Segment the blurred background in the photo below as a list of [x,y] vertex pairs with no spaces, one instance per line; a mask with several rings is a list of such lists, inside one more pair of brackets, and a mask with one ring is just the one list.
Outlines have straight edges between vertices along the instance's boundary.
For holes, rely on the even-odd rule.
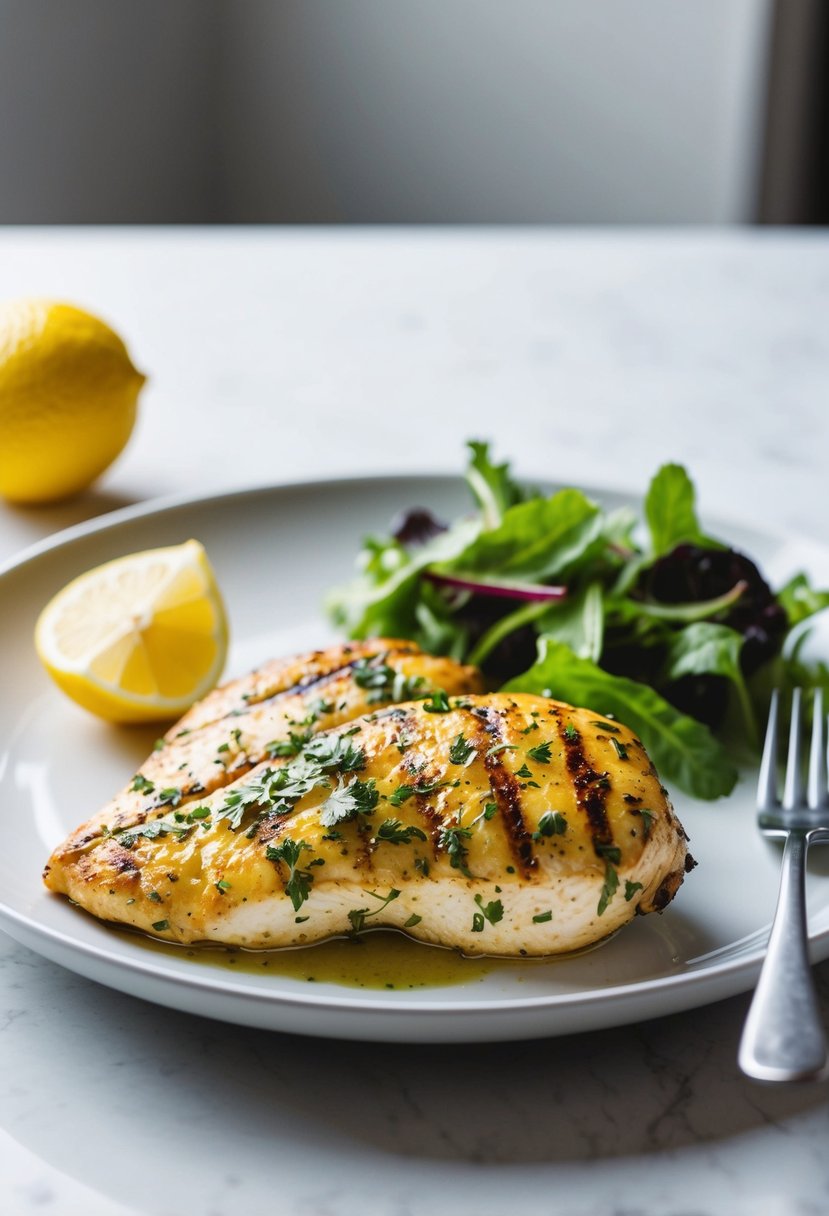
[[824,223],[827,218],[829,5],[822,0],[390,0],[10,0],[0,0],[0,223],[655,223],[659,224]]

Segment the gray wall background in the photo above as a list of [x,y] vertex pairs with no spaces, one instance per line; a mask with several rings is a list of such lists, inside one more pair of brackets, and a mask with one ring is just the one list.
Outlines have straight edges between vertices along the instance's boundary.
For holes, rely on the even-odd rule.
[[0,223],[111,222],[745,222],[755,216],[772,0],[112,0],[0,0]]

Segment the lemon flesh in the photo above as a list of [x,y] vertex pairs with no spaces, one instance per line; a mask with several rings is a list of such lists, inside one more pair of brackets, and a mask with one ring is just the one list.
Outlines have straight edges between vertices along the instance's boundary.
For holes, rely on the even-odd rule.
[[72,305],[41,299],[22,299],[0,305],[0,495],[16,503],[41,503],[63,499],[84,489],[109,466],[125,446],[134,427],[138,394],[146,378],[134,368],[122,339],[101,320]]
[[122,723],[163,720],[177,717],[215,685],[221,675],[227,651],[227,627],[225,611],[212,569],[201,543],[191,539],[183,544],[124,556],[86,572],[68,584],[44,607],[35,628],[35,645],[40,660],[57,685],[80,706],[105,719]]

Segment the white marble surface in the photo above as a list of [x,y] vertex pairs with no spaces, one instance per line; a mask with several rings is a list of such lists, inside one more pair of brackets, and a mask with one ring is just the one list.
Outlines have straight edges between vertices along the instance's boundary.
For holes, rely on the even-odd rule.
[[[0,561],[64,526],[121,504],[160,495],[370,471],[458,469],[464,437],[491,436],[523,473],[638,490],[661,459],[682,459],[692,467],[705,510],[826,538],[826,463],[829,452],[829,242],[819,234],[489,231],[253,231],[13,231],[0,232],[2,293],[69,297],[109,317],[128,339],[136,361],[150,376],[134,441],[97,489],[72,504],[37,511],[0,507]],[[627,1029],[513,1046],[413,1048],[308,1041],[234,1028],[163,1010],[94,985],[42,960],[0,935],[0,1211],[114,1215],[129,1210],[161,1216],[284,1213],[295,1216],[400,1216],[567,1212],[569,1216],[816,1216],[829,1210],[827,1087],[764,1089],[739,1079],[734,1059],[746,998]],[[828,962],[817,969],[829,1021]]]

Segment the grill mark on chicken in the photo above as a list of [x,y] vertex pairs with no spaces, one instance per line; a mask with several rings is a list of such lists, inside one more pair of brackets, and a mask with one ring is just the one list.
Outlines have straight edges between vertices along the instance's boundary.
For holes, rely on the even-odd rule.
[[654,910],[661,911],[671,902],[683,880],[683,871],[679,870],[667,875],[652,896],[651,905]]
[[[304,660],[298,669],[297,661],[285,660],[270,662],[242,677],[219,687],[189,711],[164,736],[165,745],[174,744],[186,735],[195,734],[219,726],[228,719],[245,715],[279,695],[289,694],[300,695],[311,682],[331,674],[346,661],[377,658],[378,651],[368,648],[370,643],[358,643],[336,646],[329,649],[319,649],[297,658]],[[413,656],[420,652],[414,643],[395,640],[393,645],[386,644],[384,653],[402,656]],[[200,712],[209,707],[215,710],[211,716],[202,717]],[[303,673],[301,677],[292,679],[290,673],[299,669]],[[257,681],[262,681],[259,691],[241,692],[252,687],[256,689]],[[229,691],[234,690],[235,700],[231,702]],[[221,707],[232,703],[230,710]],[[275,668],[275,674],[269,674],[271,668]],[[190,725],[195,715],[195,725]]]
[[444,819],[436,807],[429,802],[427,796],[415,795],[415,809],[418,816],[421,829],[426,833],[431,850],[431,856],[434,861],[440,853],[440,846],[439,842],[441,830],[445,825]]
[[572,727],[562,729],[559,716],[559,732],[564,748],[566,765],[571,776],[576,794],[577,805],[586,815],[594,850],[598,856],[605,859],[608,848],[613,846],[614,838],[606,815],[605,804],[609,786],[608,773],[599,773],[589,762],[584,751],[581,735]]
[[373,881],[374,868],[374,848],[371,842],[373,827],[371,823],[362,821],[362,817],[358,817],[357,831],[359,844],[353,855],[353,862],[355,869],[368,871],[370,877],[365,881]]
[[309,692],[317,690],[344,674],[350,671],[364,658],[373,658],[377,656],[361,656],[327,672],[308,678],[282,689],[278,689],[263,696],[251,697],[245,701],[243,707],[238,707],[225,713],[220,720],[239,717],[250,710],[271,704],[279,700],[292,696],[304,695]]
[[251,838],[262,844],[269,844],[276,838],[282,834],[282,828],[291,816],[287,815],[270,814],[254,825],[249,831]]
[[[441,829],[445,826],[443,817],[436,807],[430,802],[431,794],[420,794],[415,792],[412,796],[412,806],[420,821],[419,825],[426,834],[431,846],[431,854],[433,859],[437,858],[440,850],[439,840]],[[422,759],[419,752],[407,753],[403,757],[401,764],[401,785],[425,786],[441,780],[441,773],[438,769],[430,774],[427,768],[428,757]],[[416,715],[407,710],[402,710],[393,706],[391,710],[381,711],[382,716],[398,716],[403,718],[398,732],[390,740],[396,744],[402,735],[416,728]]]
[[120,846],[117,850],[113,849],[111,857],[111,862],[114,870],[120,874],[130,874],[137,875],[139,868],[134,858],[129,851]]
[[370,654],[360,654],[346,662],[324,672],[304,678],[290,686],[248,698],[241,707],[228,711],[221,719],[237,717],[251,709],[270,704],[292,695],[304,695],[309,692],[315,691],[352,670],[360,663],[370,664],[381,658],[412,655],[418,650],[413,644],[409,646],[398,646]]
[[392,704],[373,711],[366,715],[366,721],[374,722],[398,719],[399,723],[398,734],[391,737],[391,741],[396,743],[399,738],[399,733],[413,724],[414,718],[409,709],[398,704]]
[[[504,765],[502,759],[502,751],[491,755],[491,747],[505,742],[501,716],[486,707],[469,711],[478,728],[478,736],[484,749],[484,765],[488,774],[492,791],[510,846],[513,856],[525,875],[537,866],[531,835],[527,829],[522,811],[520,783]],[[493,740],[488,749],[485,745]]]

